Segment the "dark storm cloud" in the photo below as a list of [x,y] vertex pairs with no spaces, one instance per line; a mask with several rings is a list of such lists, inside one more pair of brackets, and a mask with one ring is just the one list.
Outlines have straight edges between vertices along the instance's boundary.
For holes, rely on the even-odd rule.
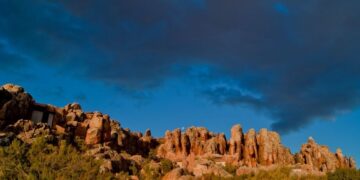
[[[330,119],[340,112],[353,109],[359,105],[360,89],[360,63],[359,58],[360,22],[359,1],[353,0],[339,2],[334,0],[274,1],[270,0],[256,1],[212,1],[122,1],[117,0],[101,1],[91,0],[86,2],[65,0],[61,3],[54,3],[50,1],[0,1],[0,36],[25,57],[29,57],[44,62],[60,65],[65,69],[73,71],[77,70],[81,75],[116,85],[125,89],[142,89],[160,85],[162,81],[171,76],[185,75],[189,70],[179,67],[190,67],[201,64],[213,67],[202,91],[209,100],[218,104],[240,105],[247,104],[270,112],[274,120],[273,128],[284,133],[296,130],[310,123],[315,119]],[[211,79],[231,79],[232,83],[221,87],[211,85]],[[1,58],[6,53],[0,44]],[[253,91],[258,97],[244,93]]]
[[[73,62],[75,58],[80,58],[84,56],[79,56],[77,51],[90,49],[87,46],[87,39],[85,39],[87,32],[84,28],[87,26],[64,10],[62,5],[43,0],[33,2],[20,0],[4,0],[0,2],[0,48],[2,56],[10,56],[17,57],[16,61],[21,62],[37,60],[51,64],[55,64],[59,65],[64,63]],[[5,58],[0,60],[4,61]]]

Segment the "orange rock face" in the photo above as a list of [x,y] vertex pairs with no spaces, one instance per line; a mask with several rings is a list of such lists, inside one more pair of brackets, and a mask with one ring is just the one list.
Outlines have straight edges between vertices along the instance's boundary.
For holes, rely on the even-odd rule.
[[82,110],[80,105],[76,103],[66,105],[63,109],[63,117],[65,124],[60,122],[55,126],[57,127],[61,126],[65,129],[65,133],[72,134],[81,138],[85,139],[85,143],[88,145],[92,145],[109,142],[111,139],[111,128],[110,117],[101,113],[97,112],[89,113],[84,113]]
[[309,137],[307,144],[302,145],[301,149],[299,153],[295,155],[296,157],[296,162],[299,163],[309,165],[313,170],[326,172],[333,171],[338,168],[355,168],[355,162],[351,159],[353,158],[348,158],[342,155],[342,153],[340,149],[338,149],[336,153],[331,153],[328,147],[326,146],[319,145],[315,142],[313,138]]
[[256,167],[257,163],[258,154],[256,140],[256,133],[254,129],[250,129],[245,135],[244,146],[244,154],[243,152],[244,161],[245,165],[251,167]]
[[258,134],[257,136],[258,154],[258,160],[261,165],[265,165],[280,164],[292,164],[294,163],[294,159],[289,149],[284,147],[281,143],[280,140],[280,135],[275,132],[269,131],[266,129],[261,129]]
[[[87,119],[88,127],[86,134],[85,141],[86,144],[90,145],[97,144],[110,141],[111,137],[111,133],[110,120],[108,115],[103,115],[100,113],[97,112],[92,115],[91,119]],[[86,117],[90,117],[89,115]]]
[[198,155],[215,154],[220,154],[224,155],[227,151],[227,142],[224,134],[214,134],[209,132],[206,128],[198,127],[192,127],[188,129],[183,134],[180,129],[176,129],[172,132],[168,131],[165,134],[164,140],[164,144],[160,145],[158,152],[160,157],[164,157],[175,160],[179,160],[184,158],[190,154]]
[[159,147],[157,153],[159,157],[167,158],[173,161],[181,162],[186,165],[194,166],[194,158],[190,157],[207,158],[211,158],[220,163],[229,163],[237,166],[255,168],[260,166],[291,165],[299,164],[308,167],[313,170],[326,172],[331,171],[337,168],[355,168],[355,163],[353,159],[343,156],[340,149],[335,153],[331,153],[327,147],[318,145],[312,140],[302,146],[300,153],[295,155],[291,154],[290,150],[282,145],[279,134],[275,132],[262,129],[257,133],[254,129],[250,129],[247,133],[243,133],[242,129],[240,125],[234,125],[231,130],[231,136],[228,142],[224,134],[216,134],[209,132],[206,128],[198,127],[192,127],[183,132],[179,128],[172,131],[166,131],[163,142]]
[[231,128],[231,136],[229,144],[229,154],[235,156],[237,160],[240,160],[242,158],[242,154],[244,147],[243,148],[244,137],[243,133],[242,128],[240,125],[236,125]]

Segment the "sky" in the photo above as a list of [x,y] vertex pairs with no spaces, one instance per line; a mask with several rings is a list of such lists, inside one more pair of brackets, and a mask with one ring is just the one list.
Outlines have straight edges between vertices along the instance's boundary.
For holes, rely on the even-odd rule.
[[90,0],[86,2],[68,0],[54,1],[0,0],[0,84],[13,83],[21,85],[39,102],[61,106],[78,101],[85,111],[100,111],[108,114],[123,126],[138,131],[152,130],[153,136],[161,137],[167,129],[184,128],[192,126],[204,126],[215,132],[224,132],[228,135],[233,124],[241,124],[244,130],[266,128],[279,132],[282,136],[282,142],[295,153],[310,135],[320,144],[326,144],[333,152],[340,146],[346,155],[351,155],[360,163],[360,120],[360,49],[358,44],[360,39],[360,1],[311,0],[291,1],[269,0],[229,0],[225,1],[209,0],[136,0],[132,1],[114,0]]

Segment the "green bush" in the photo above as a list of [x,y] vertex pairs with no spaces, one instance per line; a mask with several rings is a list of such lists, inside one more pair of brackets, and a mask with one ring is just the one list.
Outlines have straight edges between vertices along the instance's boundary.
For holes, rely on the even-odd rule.
[[160,162],[162,174],[164,175],[169,172],[173,169],[173,165],[172,161],[171,161],[167,159],[162,159]]
[[339,169],[334,172],[330,173],[327,174],[329,180],[360,180],[360,170],[352,169]]
[[9,147],[0,147],[0,179],[89,179],[110,178],[112,174],[99,174],[100,161],[95,160],[91,157],[83,155],[77,148],[62,141],[57,145],[48,144],[45,138],[41,137],[35,140],[31,145],[27,145],[16,140],[15,139]]

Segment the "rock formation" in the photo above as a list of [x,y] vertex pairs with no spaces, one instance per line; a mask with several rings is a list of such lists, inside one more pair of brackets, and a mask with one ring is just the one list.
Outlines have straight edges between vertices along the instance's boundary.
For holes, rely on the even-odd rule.
[[33,102],[32,96],[25,92],[23,88],[19,86],[10,84],[6,84],[0,88],[0,128],[4,128],[7,124],[15,123],[17,120],[22,119],[28,116],[30,108]]
[[284,147],[281,143],[280,141],[280,137],[278,133],[271,131],[266,130],[268,129],[261,129],[258,134],[256,140],[257,138],[258,152],[258,160],[259,164],[267,166],[274,164],[292,164],[294,163],[294,159],[289,149]]
[[242,129],[243,128],[239,125],[234,125],[231,129],[231,136],[229,144],[229,154],[235,156],[236,158],[236,160],[240,160],[242,157],[242,155],[244,147],[243,148],[244,142],[244,137]]
[[243,155],[244,159],[244,164],[249,167],[256,167],[257,165],[258,153],[256,137],[256,133],[254,129],[250,129],[245,135],[244,146],[244,151]]
[[200,127],[192,127],[187,129],[185,133],[181,133],[181,129],[176,129],[172,132],[166,131],[164,139],[164,143],[160,145],[158,150],[159,156],[174,160],[180,160],[189,155],[189,154],[200,155],[218,154],[225,155],[227,147],[227,142],[224,134],[216,134],[209,132],[206,128]]
[[7,126],[6,129],[7,132],[13,132],[16,134],[16,138],[17,138],[29,144],[31,144],[35,138],[42,136],[48,139],[54,139],[54,135],[48,125],[43,123],[39,123],[35,124],[31,121],[27,120],[23,120],[21,119],[14,124]]
[[[344,156],[340,148],[333,154],[327,146],[318,145],[313,138],[309,138],[308,142],[301,147],[300,152],[293,155],[290,150],[282,145],[279,134],[262,128],[258,133],[253,129],[245,133],[240,125],[234,125],[231,129],[229,142],[223,133],[213,133],[203,127],[191,127],[182,132],[179,128],[172,131],[166,131],[164,138],[154,138],[149,129],[143,134],[122,128],[119,122],[111,119],[109,115],[98,112],[84,112],[79,104],[75,103],[69,104],[62,108],[49,105],[39,104],[34,101],[30,95],[26,93],[22,87],[9,84],[0,87],[0,146],[8,146],[12,140],[17,139],[29,144],[37,137],[44,136],[50,140],[66,139],[71,142],[78,138],[82,139],[89,148],[88,155],[105,160],[101,171],[116,173],[122,171],[130,171],[129,167],[141,169],[145,158],[152,158],[151,168],[160,170],[160,159],[168,159],[177,166],[165,176],[165,179],[180,178],[190,178],[194,175],[199,177],[205,174],[215,174],[222,177],[232,177],[223,167],[228,164],[236,167],[236,174],[257,172],[259,168],[282,166],[288,166],[302,170],[320,172],[329,172],[339,168],[356,168],[354,159]],[[146,173],[143,168],[140,173]]]
[[243,133],[240,125],[236,125],[231,128],[231,139],[227,142],[224,134],[216,134],[209,132],[206,128],[198,127],[192,127],[183,132],[179,128],[172,131],[166,131],[164,141],[158,148],[158,156],[164,158],[179,162],[181,161],[184,166],[191,167],[190,170],[194,169],[191,164],[194,164],[194,156],[213,159],[220,164],[232,164],[241,167],[246,167],[255,168],[261,166],[270,166],[274,165],[289,166],[298,164],[306,166],[315,171],[327,172],[335,170],[337,168],[355,168],[355,163],[353,159],[345,157],[339,149],[336,153],[331,153],[326,146],[317,145],[311,137],[308,142],[302,146],[301,151],[295,155],[291,154],[290,150],[281,144],[280,137],[278,133],[265,129],[261,129],[257,134],[254,129],[250,129],[247,133]]
[[355,164],[352,158],[348,158],[343,156],[342,152],[339,148],[336,153],[331,153],[328,147],[326,146],[318,145],[312,137],[310,137],[307,143],[302,145],[300,152],[295,155],[296,161],[298,163],[308,165],[314,170],[326,172],[332,171],[338,168],[355,168]]

